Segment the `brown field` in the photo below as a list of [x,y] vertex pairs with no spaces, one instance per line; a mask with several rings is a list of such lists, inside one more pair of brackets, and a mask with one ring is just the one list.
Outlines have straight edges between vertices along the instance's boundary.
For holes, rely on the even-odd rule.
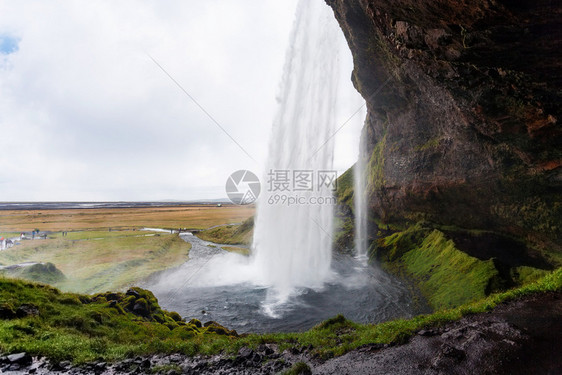
[[[65,291],[91,293],[109,290],[120,290],[134,284],[156,272],[179,265],[187,261],[191,245],[183,240],[176,234],[152,233],[135,230],[143,227],[156,228],[176,228],[205,229],[216,225],[240,223],[246,220],[254,214],[254,207],[226,205],[222,207],[198,205],[185,206],[90,209],[41,210],[0,210],[0,235],[16,237],[19,232],[37,230],[51,232],[46,239],[24,240],[19,244],[7,250],[0,252],[0,265],[12,265],[28,262],[52,263],[66,276],[66,280],[54,282],[54,285]],[[234,247],[228,251],[248,251]],[[69,231],[63,238],[61,231]]]
[[187,206],[95,209],[32,210],[0,210],[0,232],[7,232],[30,231],[37,229],[44,231],[64,231],[106,229],[110,228],[121,229],[128,229],[146,227],[204,229],[216,225],[242,222],[254,214],[255,209],[253,205],[243,206],[226,205],[222,207],[199,205],[185,205]]

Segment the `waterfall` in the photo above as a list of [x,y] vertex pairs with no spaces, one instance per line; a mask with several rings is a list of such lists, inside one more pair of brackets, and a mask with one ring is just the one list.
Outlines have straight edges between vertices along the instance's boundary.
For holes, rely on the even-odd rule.
[[364,154],[365,150],[364,140],[364,136],[360,136],[358,159],[354,167],[353,173],[354,179],[354,208],[355,230],[355,249],[356,257],[362,261],[367,262],[367,213],[366,190],[366,159]]
[[[339,57],[342,35],[330,9],[322,0],[301,0],[298,5],[297,14],[286,59],[280,92],[278,112],[274,121],[265,176],[262,180],[262,195],[258,201],[253,249],[253,260],[263,284],[269,286],[275,301],[283,302],[298,288],[320,288],[331,274],[332,233],[333,229],[333,200],[323,204],[317,203],[333,197],[332,188],[320,183],[332,170],[334,145],[331,137],[335,130],[335,112],[340,74]],[[312,183],[312,191],[295,189],[296,176],[303,172],[308,173]],[[287,185],[280,185],[280,181],[289,181]]]
[[[352,66],[351,55],[341,31],[329,7],[321,0],[300,0],[287,53],[278,100],[279,107],[273,123],[268,156],[261,181],[261,193],[258,200],[251,256],[247,257],[226,251],[222,245],[207,242],[186,232],[181,237],[192,245],[188,261],[178,268],[165,271],[148,288],[156,293],[162,304],[171,310],[182,311],[184,316],[216,320],[246,332],[290,331],[305,329],[340,312],[360,322],[372,322],[408,315],[409,298],[407,289],[366,262],[366,227],[365,166],[368,156],[362,143],[354,141],[358,131],[345,142],[334,143],[334,135],[344,127],[360,129],[364,115],[365,101],[352,86],[349,77]],[[355,178],[354,211],[356,219],[356,258],[340,255],[332,257],[335,198],[331,178],[337,177],[333,163],[335,153],[340,166],[340,173],[354,161],[356,151],[348,152],[360,143],[359,157],[353,172]],[[338,151],[343,149],[344,161],[339,160]]]

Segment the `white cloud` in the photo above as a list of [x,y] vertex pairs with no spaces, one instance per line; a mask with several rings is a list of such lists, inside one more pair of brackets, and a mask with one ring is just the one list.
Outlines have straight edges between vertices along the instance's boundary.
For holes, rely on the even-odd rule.
[[[175,1],[118,1],[103,0],[83,2],[60,1],[13,1],[0,2],[0,33],[19,39],[19,49],[0,60],[0,201],[21,200],[117,200],[190,199],[224,196],[223,186],[228,175],[235,170],[246,168],[258,171],[262,166],[253,162],[184,95],[146,55],[151,54],[258,162],[265,159],[269,132],[276,108],[275,99],[297,0]],[[335,162],[339,169],[346,169],[354,161],[358,126],[350,125],[339,137]]]

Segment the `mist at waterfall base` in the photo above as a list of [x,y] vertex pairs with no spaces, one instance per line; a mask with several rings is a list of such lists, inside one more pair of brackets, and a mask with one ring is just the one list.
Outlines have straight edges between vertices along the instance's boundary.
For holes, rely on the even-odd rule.
[[273,313],[268,294],[272,288],[257,281],[261,273],[256,267],[252,258],[222,250],[219,245],[208,242],[189,234],[182,234],[181,237],[192,244],[188,262],[173,270],[168,270],[141,286],[151,290],[165,309],[178,312],[186,319],[196,318],[202,321],[216,321],[230,329],[235,329],[240,333],[288,332],[303,331],[340,313],[352,321],[364,323],[376,323],[400,317],[410,317],[417,313],[411,303],[409,290],[397,280],[374,267],[368,265],[352,256],[334,255],[331,266],[331,278],[318,288],[295,287],[283,303],[275,302]]
[[[165,272],[145,286],[155,293],[164,308],[176,311],[186,318],[197,318],[204,321],[214,320],[240,332],[264,332],[305,330],[326,319],[342,313],[349,319],[360,322],[376,322],[412,315],[408,290],[396,280],[366,262],[365,223],[356,232],[357,256],[333,255],[334,206],[330,204],[274,204],[270,198],[284,194],[289,195],[297,192],[276,190],[271,172],[262,178],[262,194],[258,200],[252,255],[248,257],[226,252],[217,245],[186,234],[182,238],[192,244],[188,262],[177,269]],[[332,136],[339,126],[362,104],[349,79],[350,70],[344,71],[343,59],[350,57],[344,38],[330,8],[321,0],[300,0],[285,64],[279,98],[279,111],[274,119],[266,171],[312,171],[318,180],[318,171],[331,171],[333,167],[334,141]],[[321,185],[317,179],[312,191],[297,191],[304,202],[333,196],[332,185]],[[355,208],[363,218],[365,201],[361,200]],[[359,178],[355,186],[365,186]]]

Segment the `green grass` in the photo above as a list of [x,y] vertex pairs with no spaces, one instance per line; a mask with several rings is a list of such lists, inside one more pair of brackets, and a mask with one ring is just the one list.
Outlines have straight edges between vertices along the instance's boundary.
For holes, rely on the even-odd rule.
[[489,287],[499,275],[492,259],[484,261],[470,256],[455,248],[453,241],[447,240],[442,232],[434,230],[427,236],[415,251],[410,251],[403,255],[402,260],[406,269],[418,279],[421,291],[429,297],[428,301],[433,308],[437,309],[457,306],[467,302],[485,297]]
[[[314,353],[323,358],[340,355],[366,344],[380,344],[403,343],[420,329],[440,326],[459,319],[464,315],[489,311],[501,303],[532,294],[562,290],[562,269],[557,269],[536,282],[501,293],[497,293],[475,302],[427,315],[422,315],[409,319],[400,319],[378,324],[356,324],[339,315],[324,322],[306,332],[237,336],[232,332],[217,325],[199,329],[197,322],[178,321],[178,314],[162,311],[152,293],[138,289],[139,297],[120,294],[109,294],[90,296],[62,293],[51,287],[8,279],[0,279],[0,310],[16,309],[23,303],[32,304],[38,307],[40,315],[24,318],[0,319],[0,352],[7,353],[25,351],[33,355],[43,355],[56,360],[71,360],[78,363],[100,359],[110,361],[141,355],[160,353],[181,353],[189,355],[226,353],[234,354],[243,346],[255,348],[264,343],[277,343],[281,351],[293,347],[303,347],[311,345]],[[142,299],[150,312],[145,318],[131,313],[131,307]]]
[[241,247],[229,246],[222,246],[221,248],[227,251],[235,253],[246,256],[249,256],[251,252],[250,249]]
[[312,374],[312,372],[309,366],[304,362],[296,362],[296,363],[292,365],[290,369],[287,370],[282,373],[284,375],[308,375]]
[[338,201],[338,203],[347,205],[352,211],[354,208],[353,202],[354,188],[354,171],[355,165],[353,165],[337,179],[337,185],[336,194]]
[[220,244],[243,245],[250,245],[253,239],[254,218],[251,217],[239,225],[227,225],[201,231],[195,233],[196,236],[206,241],[214,242]]
[[[10,265],[25,262],[39,262],[52,263],[65,274],[66,279],[52,284],[65,291],[88,293],[122,289],[150,275],[155,272],[179,265],[186,261],[191,246],[176,235],[161,234],[150,237],[137,237],[137,230],[114,235],[121,232],[80,232],[72,234],[81,240],[72,239],[71,233],[66,237],[45,240],[23,241],[22,244],[5,251],[0,252],[0,263]],[[90,236],[97,238],[103,234],[108,234],[107,238],[85,240]],[[37,281],[45,281],[40,279],[31,279]]]
[[385,165],[384,153],[386,145],[386,131],[381,140],[374,146],[370,159],[367,164],[366,170],[370,171],[367,180],[367,191],[373,191],[377,188],[381,187],[385,183],[384,174],[384,163]]
[[127,230],[107,230],[103,231],[95,230],[90,230],[88,231],[69,231],[66,236],[62,237],[62,232],[58,232],[48,235],[49,239],[81,240],[95,240],[108,238],[121,237],[140,237],[149,235],[151,236],[155,234],[147,231]]
[[518,266],[520,267],[515,267],[511,269],[511,276],[517,283],[517,284],[521,285],[536,281],[548,274],[548,271],[537,269],[532,267],[524,266]]
[[433,309],[451,308],[483,298],[493,292],[503,290],[507,284],[519,286],[544,276],[547,271],[525,266],[515,267],[509,270],[510,276],[502,275],[497,268],[493,259],[481,260],[471,256],[456,248],[455,243],[439,230],[426,227],[419,223],[404,230],[379,239],[373,255],[377,257],[385,269],[410,280],[419,289]]
[[[226,330],[220,331],[218,327],[199,328],[193,323],[186,323],[175,313],[166,312],[160,308],[152,293],[136,288],[138,297],[112,293],[92,297],[63,293],[54,288],[42,285],[0,278],[0,308],[4,311],[8,309],[14,310],[24,303],[36,306],[39,311],[39,315],[16,319],[0,319],[0,352],[13,352],[24,351],[37,355],[44,355],[56,360],[71,360],[77,363],[99,359],[113,360],[146,353],[167,352],[178,352],[189,354],[211,351],[213,343],[202,336],[225,336],[226,341],[230,340],[230,331]],[[145,316],[134,314],[131,309],[138,303],[144,304],[150,313]]]
[[0,275],[5,277],[29,280],[52,285],[62,282],[66,279],[63,273],[52,263],[39,264],[11,269],[0,270]]

